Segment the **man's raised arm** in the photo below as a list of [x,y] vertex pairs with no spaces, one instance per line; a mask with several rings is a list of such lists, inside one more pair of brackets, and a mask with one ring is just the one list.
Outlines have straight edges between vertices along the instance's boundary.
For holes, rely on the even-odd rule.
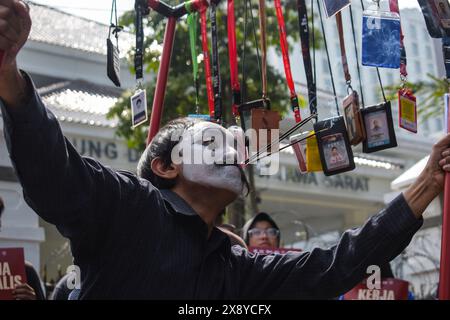
[[0,106],[3,116],[5,139],[12,162],[24,191],[25,200],[44,219],[58,226],[63,235],[71,237],[80,229],[83,233],[96,227],[95,221],[105,221],[101,215],[113,216],[118,209],[118,202],[138,192],[134,192],[140,185],[138,180],[130,174],[119,174],[103,166],[95,160],[81,157],[72,145],[66,140],[54,115],[44,105],[29,76],[17,69],[16,56],[25,43],[30,32],[31,23],[28,6],[24,2],[16,0],[0,0],[0,49],[5,53],[0,72]]

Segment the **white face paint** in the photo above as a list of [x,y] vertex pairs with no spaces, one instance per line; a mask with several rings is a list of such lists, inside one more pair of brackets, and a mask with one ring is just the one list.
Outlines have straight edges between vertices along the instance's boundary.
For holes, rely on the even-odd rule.
[[[234,144],[234,136],[226,129],[219,125],[208,122],[201,122],[188,129],[183,137],[184,142],[186,137],[190,142],[184,145],[183,154],[187,151],[192,151],[188,153],[194,156],[194,161],[183,161],[183,175],[185,179],[191,182],[206,186],[224,189],[228,190],[238,195],[242,193],[243,189],[243,184],[240,170],[237,166],[231,165],[225,166],[214,164],[227,162],[235,158],[237,154]],[[184,149],[187,145],[191,146],[191,150]],[[199,159],[203,161],[195,161]]]

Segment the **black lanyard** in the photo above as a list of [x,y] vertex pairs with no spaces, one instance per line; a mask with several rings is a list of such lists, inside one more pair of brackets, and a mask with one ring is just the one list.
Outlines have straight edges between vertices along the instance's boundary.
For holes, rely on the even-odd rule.
[[442,41],[443,45],[443,51],[444,61],[446,72],[446,76],[447,80],[450,80],[450,37],[443,37]]
[[134,61],[136,76],[136,80],[139,80],[143,78],[143,45],[144,41],[143,20],[144,10],[148,10],[145,8],[148,8],[145,2],[141,0],[135,0],[135,10],[136,16],[135,20],[136,34],[136,49]]
[[222,117],[222,103],[220,68],[218,50],[218,43],[217,39],[218,37],[217,29],[217,25],[216,4],[212,1],[210,11],[211,34],[212,48],[212,68],[214,100],[214,116],[215,120],[220,120]]
[[303,59],[307,82],[310,113],[311,115],[317,113],[317,93],[315,80],[313,76],[313,72],[310,53],[310,39],[307,10],[305,0],[297,0],[297,6],[299,22],[299,26],[301,42],[302,52]]

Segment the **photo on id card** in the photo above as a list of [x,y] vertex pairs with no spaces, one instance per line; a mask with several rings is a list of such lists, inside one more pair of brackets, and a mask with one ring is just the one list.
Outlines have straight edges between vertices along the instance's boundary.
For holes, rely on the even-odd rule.
[[131,98],[132,123],[132,127],[135,127],[147,121],[148,117],[147,109],[146,94],[145,90],[140,90],[134,94]]
[[334,171],[348,167],[350,164],[349,158],[347,153],[347,149],[343,133],[336,133],[321,137],[321,142],[323,150],[323,153],[326,164],[329,171]]

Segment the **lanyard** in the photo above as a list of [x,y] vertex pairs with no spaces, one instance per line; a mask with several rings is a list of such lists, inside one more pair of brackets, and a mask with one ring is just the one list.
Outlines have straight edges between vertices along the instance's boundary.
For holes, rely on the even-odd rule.
[[212,85],[212,81],[210,64],[209,53],[208,42],[207,27],[207,23],[206,8],[200,11],[201,28],[202,44],[202,48],[204,60],[205,72],[206,85],[207,89],[207,94],[209,110],[210,117],[213,118],[214,116],[214,97]]
[[443,48],[444,64],[445,62],[446,76],[447,80],[450,80],[450,37],[444,37],[442,40]]
[[259,0],[259,5],[258,9],[259,13],[260,40],[261,44],[261,64],[262,68],[261,72],[262,80],[262,99],[268,99],[267,88],[267,52],[266,19],[266,13],[265,0]]
[[143,78],[143,44],[144,40],[143,21],[143,17],[144,5],[142,0],[135,0],[135,7],[136,17],[135,21],[136,33],[136,50],[134,62],[136,75],[136,79],[139,83]]
[[309,106],[311,115],[317,113],[317,95],[316,84],[314,80],[311,59],[310,51],[310,47],[308,17],[306,5],[305,0],[297,0],[297,6],[299,22],[299,26],[301,42],[302,52],[303,61],[306,75],[308,91]]
[[195,102],[196,106],[196,113],[199,114],[199,88],[198,69],[198,65],[197,56],[198,56],[196,47],[197,33],[198,16],[198,12],[193,12],[188,15],[187,20],[189,31],[190,46],[191,52],[191,57],[193,69],[193,76],[196,93],[196,98]]
[[296,123],[300,122],[301,118],[297,94],[296,94],[294,82],[292,76],[289,58],[288,45],[285,24],[280,0],[274,0],[275,6],[278,23],[280,40],[280,44],[282,52],[285,74],[287,83],[290,91],[291,105],[294,115]]
[[234,4],[234,0],[228,0],[227,7],[227,19],[228,47],[229,55],[230,73],[232,92],[232,112],[234,117],[238,117],[238,107],[241,103],[241,92],[238,75],[237,50],[236,42],[235,25]]
[[330,77],[335,103],[337,113],[339,116],[339,107],[334,79],[333,73],[331,65],[331,61],[329,52],[328,47],[326,34],[324,25],[322,12],[321,7],[319,0],[317,0],[317,2],[322,33],[323,37],[324,45],[327,58],[328,68],[330,75]]
[[351,76],[349,70],[345,46],[345,41],[343,31],[342,16],[340,11],[336,15],[336,19],[338,31],[340,45],[341,53],[341,59],[343,67],[345,79],[347,83],[348,86],[351,86]]
[[212,59],[213,81],[214,105],[214,116],[216,120],[220,120],[222,116],[221,84],[220,71],[219,57],[218,52],[218,44],[217,37],[218,39],[217,26],[216,4],[212,1],[210,12],[211,29],[212,51]]
[[[400,73],[402,82],[406,82],[407,75],[408,75],[406,67],[407,67],[407,63],[406,52],[404,44],[404,36],[401,26],[400,28],[400,48],[401,52],[400,61]],[[390,0],[389,3],[390,8],[391,12],[396,13],[400,15],[399,8],[398,0]]]

